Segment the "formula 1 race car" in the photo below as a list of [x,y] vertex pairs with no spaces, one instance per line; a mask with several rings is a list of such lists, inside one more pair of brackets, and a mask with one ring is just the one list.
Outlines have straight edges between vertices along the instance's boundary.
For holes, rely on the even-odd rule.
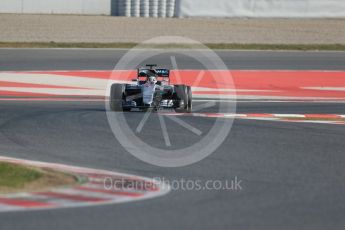
[[143,68],[138,68],[137,77],[133,80],[133,84],[114,84],[111,86],[110,99],[110,107],[112,111],[130,111],[133,109],[144,111],[151,109],[155,111],[162,109],[173,109],[177,112],[188,113],[192,111],[192,92],[190,86],[182,85],[170,85],[170,69],[164,69],[156,68],[156,65],[150,64]]

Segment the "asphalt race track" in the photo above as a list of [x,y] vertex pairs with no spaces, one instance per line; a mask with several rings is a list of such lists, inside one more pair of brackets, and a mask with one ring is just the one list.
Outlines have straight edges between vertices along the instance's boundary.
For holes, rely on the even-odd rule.
[[[0,155],[36,160],[126,172],[143,176],[164,178],[168,180],[230,180],[236,177],[242,181],[242,190],[185,191],[181,189],[171,192],[165,196],[149,200],[122,204],[95,207],[23,212],[0,213],[0,229],[84,229],[264,229],[344,229],[345,197],[344,181],[345,177],[345,127],[340,125],[289,123],[271,121],[235,120],[230,133],[223,144],[210,156],[195,164],[180,168],[161,168],[144,163],[127,153],[115,138],[108,125],[104,102],[88,102],[0,101]],[[111,69],[125,51],[119,50],[18,50],[2,49],[0,53],[0,71],[34,70]],[[337,52],[283,52],[219,51],[220,56],[230,69],[292,69],[315,70],[344,70],[345,53]],[[345,105],[341,102],[254,102],[242,101],[237,103],[237,113],[312,113],[345,114]],[[181,132],[167,121],[168,129],[182,145],[186,142],[189,134]],[[213,119],[199,117],[188,120],[203,129],[212,124]],[[161,132],[152,125],[152,131],[141,134],[149,141],[154,142],[158,141],[150,133]],[[179,63],[179,68],[199,68],[199,63],[184,63],[182,59]],[[129,114],[128,119],[129,123],[137,121],[140,114]],[[163,59],[158,57],[155,61],[159,63]],[[150,124],[154,123],[155,115],[153,115]],[[205,112],[214,112],[209,107]],[[195,107],[202,102],[194,102]]]
[[[53,51],[50,49],[1,49],[0,56],[0,71],[39,70],[112,70],[116,64],[128,50],[106,49],[89,50],[87,49],[54,49]],[[259,70],[261,69],[265,70],[269,69],[280,70],[290,69],[297,70],[344,70],[344,62],[345,54],[342,52],[282,52],[276,51],[272,52],[268,51],[216,51],[216,54],[222,59],[229,69]],[[179,69],[195,69],[202,68],[201,64],[190,60],[180,51],[160,55],[145,61],[146,65],[149,61],[155,63],[161,66],[171,67],[170,55],[176,55]]]

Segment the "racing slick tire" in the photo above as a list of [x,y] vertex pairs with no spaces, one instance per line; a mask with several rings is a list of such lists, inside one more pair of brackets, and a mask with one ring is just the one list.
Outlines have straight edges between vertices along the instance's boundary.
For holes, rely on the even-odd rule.
[[192,112],[192,93],[191,86],[186,86],[187,88],[187,112],[190,113]]
[[182,107],[181,105],[175,109],[176,112],[189,113],[192,111],[192,95],[191,88],[190,86],[180,85],[175,85],[175,90],[177,98],[183,102]]
[[124,110],[122,104],[123,99],[123,95],[125,91],[125,85],[121,84],[114,84],[111,86],[110,99],[109,101],[110,105],[110,109],[113,111],[119,112]]

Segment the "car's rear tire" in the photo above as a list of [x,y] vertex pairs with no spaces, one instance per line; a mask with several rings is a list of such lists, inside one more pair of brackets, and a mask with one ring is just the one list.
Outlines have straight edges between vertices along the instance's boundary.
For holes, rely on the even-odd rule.
[[114,84],[111,86],[110,99],[110,109],[113,111],[123,111],[122,100],[123,102],[123,97],[125,90],[125,85],[121,84]]

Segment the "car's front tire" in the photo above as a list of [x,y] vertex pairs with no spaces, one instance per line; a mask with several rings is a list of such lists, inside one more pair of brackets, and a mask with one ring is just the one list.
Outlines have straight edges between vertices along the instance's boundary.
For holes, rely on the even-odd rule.
[[192,112],[192,93],[191,88],[190,86],[180,85],[175,85],[175,89],[176,95],[178,100],[182,100],[180,101],[184,103],[180,103],[183,104],[178,106],[180,107],[175,108],[176,113],[177,112],[188,113]]
[[110,105],[110,109],[113,111],[123,111],[123,104],[122,106],[124,91],[125,93],[125,85],[121,84],[114,84],[111,86],[110,99],[109,101]]
[[190,113],[192,112],[192,93],[191,86],[186,86],[187,88],[187,112]]

